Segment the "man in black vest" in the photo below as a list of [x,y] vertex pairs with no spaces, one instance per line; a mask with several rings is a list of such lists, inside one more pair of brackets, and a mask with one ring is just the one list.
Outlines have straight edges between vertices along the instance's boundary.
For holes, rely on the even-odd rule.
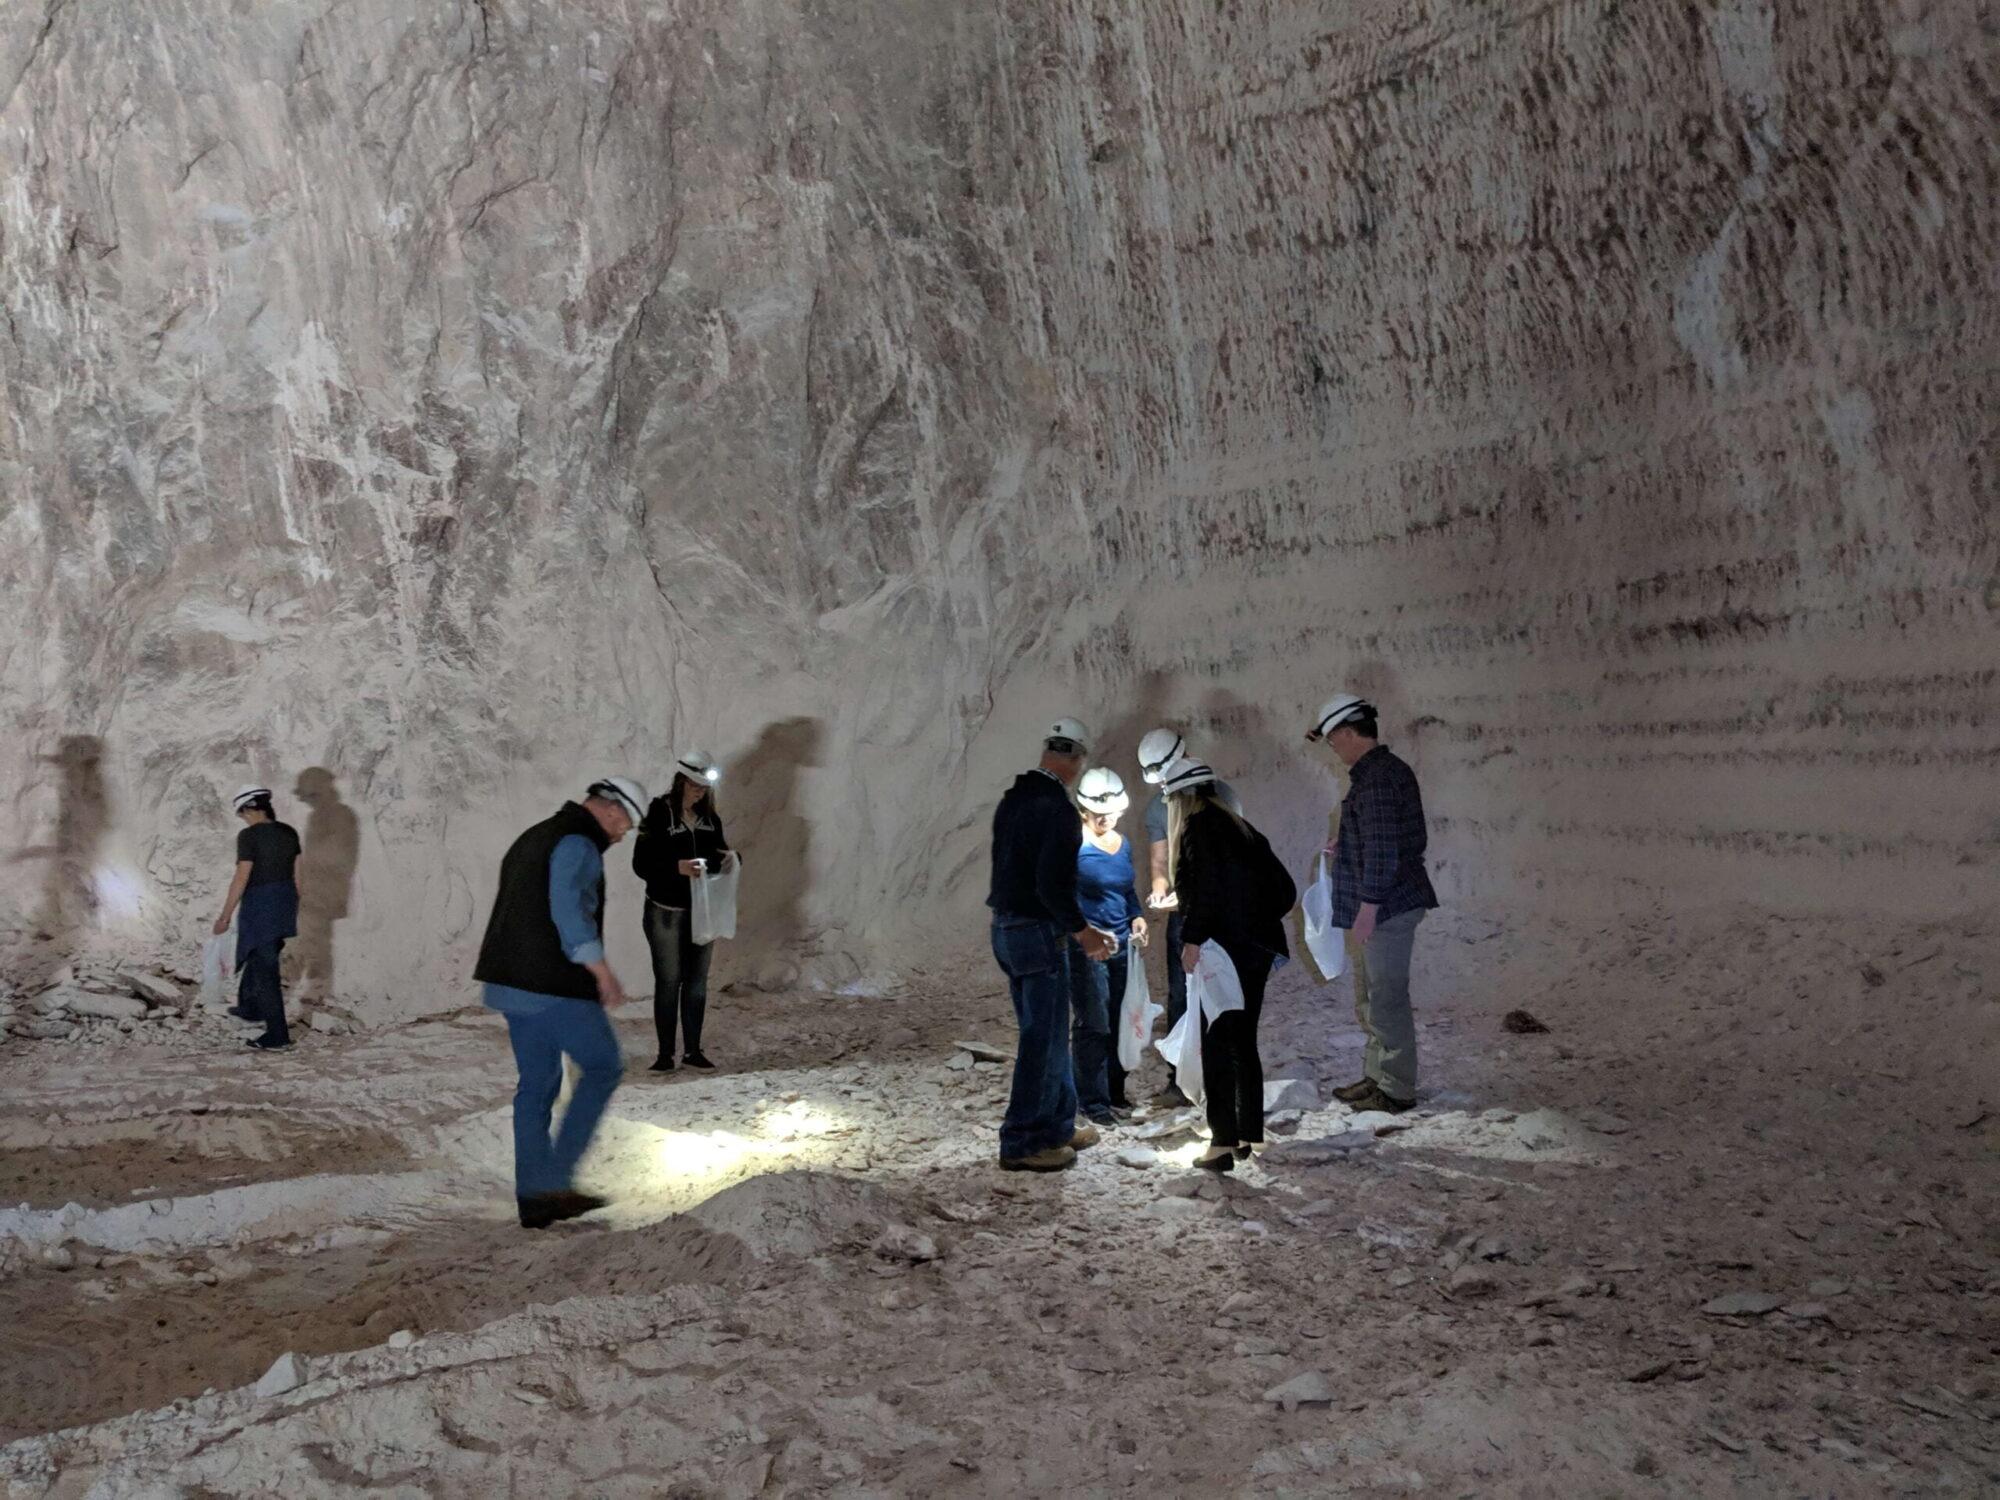
[[[538,1228],[600,1208],[607,1200],[575,1190],[572,1177],[622,1076],[622,1058],[606,1011],[625,1002],[621,985],[606,961],[602,940],[604,897],[603,852],[639,823],[648,800],[642,787],[628,778],[613,775],[591,784],[582,803],[572,802],[519,836],[503,859],[496,898],[475,970],[487,1005],[505,1015],[520,1076],[512,1109],[519,1218],[523,1227]],[[559,1131],[551,1141],[550,1128],[567,1055],[582,1070]]]

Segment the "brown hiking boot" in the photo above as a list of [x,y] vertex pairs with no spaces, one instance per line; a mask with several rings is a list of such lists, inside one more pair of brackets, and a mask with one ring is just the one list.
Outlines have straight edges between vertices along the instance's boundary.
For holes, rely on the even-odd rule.
[[1069,1143],[1069,1147],[1075,1152],[1098,1144],[1102,1137],[1099,1128],[1093,1124],[1085,1122],[1078,1125]]
[[999,1163],[1003,1171],[1055,1172],[1072,1167],[1076,1160],[1076,1151],[1067,1145],[1062,1145],[1048,1148],[1025,1157],[1012,1158],[1002,1157]]
[[1365,1077],[1355,1082],[1333,1090],[1333,1097],[1341,1102],[1352,1103],[1377,1091],[1373,1080]]

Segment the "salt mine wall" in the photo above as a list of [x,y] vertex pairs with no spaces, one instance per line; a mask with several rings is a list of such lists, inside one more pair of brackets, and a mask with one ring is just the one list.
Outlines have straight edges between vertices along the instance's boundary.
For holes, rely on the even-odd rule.
[[[724,810],[750,871],[735,971],[765,983],[857,984],[979,941],[987,807],[1050,713],[1083,714],[1120,770],[1152,721],[1180,720],[1301,869],[1339,784],[1297,741],[1302,711],[1341,685],[1370,692],[1425,781],[1440,890],[1450,908],[1491,920],[1712,904],[1922,920],[1993,904],[2000,844],[2000,554],[1994,510],[1997,47],[1977,0],[1733,0],[1703,4],[1085,0],[25,1],[0,9],[0,893],[17,953],[193,952],[229,872],[232,787],[265,780],[307,836],[307,950],[355,1013],[373,1021],[462,1005],[495,860],[513,834],[598,769],[627,769],[662,791],[675,747],[700,742],[729,762]],[[635,885],[615,858],[613,959],[641,972]]]

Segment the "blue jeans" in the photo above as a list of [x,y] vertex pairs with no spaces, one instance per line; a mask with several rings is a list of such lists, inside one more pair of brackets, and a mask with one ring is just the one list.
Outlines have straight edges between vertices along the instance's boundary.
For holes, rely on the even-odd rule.
[[[573,1175],[622,1076],[622,1057],[604,1008],[594,1002],[551,997],[549,1006],[530,1012],[506,1011],[509,1036],[520,1075],[513,1106],[517,1196],[523,1198],[570,1189]],[[551,1141],[550,1128],[563,1077],[562,1059],[567,1054],[582,1069],[559,1131]]]
[[242,956],[239,969],[239,993],[237,1009],[246,1019],[264,1022],[265,1029],[258,1041],[272,1045],[289,1044],[289,1034],[282,993],[280,960],[284,939],[276,938],[250,949]]
[[1023,1158],[1069,1142],[1076,1130],[1077,1096],[1068,1041],[1071,992],[1067,938],[1053,922],[996,916],[992,926],[992,946],[998,964],[1007,977],[1020,1031],[1008,1109],[1000,1129],[1000,1156],[1005,1160]]
[[1116,1056],[1115,1037],[1119,1009],[1124,995],[1129,947],[1123,947],[1109,960],[1091,961],[1073,940],[1067,940],[1072,990],[1072,1061],[1078,1104],[1084,1115],[1101,1123],[1111,1118],[1113,1103],[1124,1098],[1125,1073]]

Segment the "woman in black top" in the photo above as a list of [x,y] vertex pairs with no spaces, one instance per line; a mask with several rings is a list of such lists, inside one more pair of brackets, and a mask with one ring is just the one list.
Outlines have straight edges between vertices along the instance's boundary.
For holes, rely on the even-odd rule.
[[684,1026],[686,1049],[681,1060],[690,1068],[712,1069],[701,1044],[712,945],[694,943],[691,922],[691,879],[711,870],[726,869],[735,857],[727,843],[713,790],[721,774],[709,755],[692,750],[679,759],[668,795],[654,799],[638,831],[632,867],[647,888],[644,928],[651,952],[655,980],[654,1009],[659,1054],[650,1071],[673,1071],[676,1025]]
[[233,1013],[243,1019],[262,1022],[265,1031],[248,1045],[267,1051],[290,1046],[280,978],[280,958],[285,940],[296,935],[299,898],[295,869],[301,846],[295,830],[276,819],[270,789],[246,785],[231,800],[244,827],[237,836],[237,864],[222,911],[211,929],[218,936],[225,934],[240,907],[236,956],[239,973],[239,999]]
[[1262,835],[1217,796],[1212,772],[1204,765],[1183,760],[1161,783],[1168,796],[1170,862],[1184,939],[1179,958],[1188,974],[1194,972],[1203,943],[1215,940],[1233,963],[1243,992],[1244,1009],[1227,1012],[1202,1026],[1201,1053],[1211,1145],[1196,1165],[1225,1172],[1264,1140],[1263,1075],[1256,1036],[1266,984],[1276,959],[1289,956],[1281,918],[1291,902],[1281,889],[1290,883]]

